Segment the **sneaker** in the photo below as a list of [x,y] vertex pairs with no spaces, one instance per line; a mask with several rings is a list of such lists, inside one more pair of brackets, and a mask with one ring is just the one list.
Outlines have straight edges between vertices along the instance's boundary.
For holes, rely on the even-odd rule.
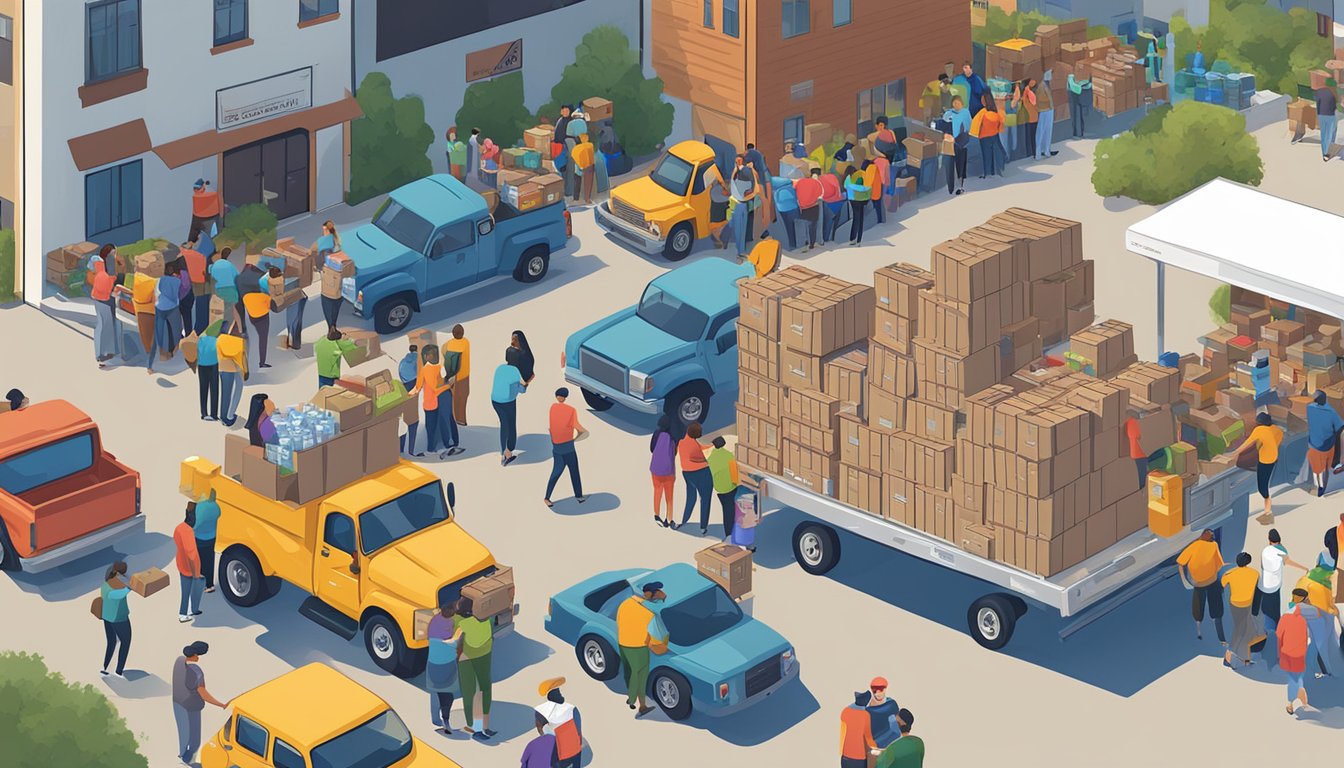
[[208,594],[213,593],[216,591],[216,587],[212,586],[204,589],[204,594]]
[[204,612],[197,610],[199,611],[195,611],[190,615],[194,617],[202,615],[203,613]]
[[127,680],[126,676],[121,672],[116,672],[112,673],[115,677],[123,680]]
[[472,734],[471,738],[475,740],[483,742],[488,741],[490,737],[484,732],[478,732]]
[[178,619],[179,623],[186,623],[192,620],[190,616],[184,615],[179,615]]
[[109,675],[110,673],[105,669],[101,669],[99,673],[100,675],[105,677]]

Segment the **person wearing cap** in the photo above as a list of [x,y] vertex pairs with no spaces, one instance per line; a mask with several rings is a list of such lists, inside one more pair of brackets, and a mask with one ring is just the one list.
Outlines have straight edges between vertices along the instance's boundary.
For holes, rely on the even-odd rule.
[[563,676],[546,680],[539,685],[538,692],[545,700],[535,708],[535,725],[539,735],[552,734],[555,738],[555,749],[558,768],[580,768],[582,753],[582,736],[581,715],[577,708],[567,703],[560,689],[567,682]]
[[1307,405],[1306,409],[1308,432],[1308,444],[1307,459],[1319,497],[1325,494],[1330,476],[1337,441],[1340,433],[1344,428],[1344,422],[1338,413],[1329,403],[1325,392],[1319,389],[1314,393],[1313,402]]
[[171,678],[171,691],[173,710],[178,737],[179,750],[178,755],[182,762],[190,764],[201,743],[201,713],[206,703],[225,709],[229,704],[216,699],[207,689],[205,675],[196,662],[209,651],[209,645],[202,641],[194,641],[183,648],[182,655],[174,662]]
[[199,234],[204,231],[208,231],[211,224],[217,223],[221,212],[219,192],[210,189],[210,183],[202,178],[198,178],[193,184],[191,224],[187,240],[193,242],[197,240]]
[[879,748],[884,748],[901,737],[897,717],[899,707],[895,700],[887,697],[888,681],[879,675],[870,682],[869,690],[871,697],[867,707],[871,722],[873,737]]
[[855,694],[853,703],[845,707],[840,714],[840,768],[867,768],[868,754],[879,754],[872,732],[872,721],[866,709],[871,700],[871,692],[864,691]]
[[907,709],[900,709],[896,716],[900,733],[899,738],[885,749],[876,761],[875,768],[922,768],[925,751],[924,741],[919,737],[911,734],[914,721],[913,714]]
[[732,535],[735,516],[736,500],[739,488],[739,470],[733,451],[726,449],[726,440],[721,435],[712,440],[713,449],[706,455],[706,461],[710,470],[714,489],[721,506],[723,531],[725,541]]
[[666,601],[662,582],[652,581],[641,586],[642,595],[632,595],[619,606],[616,617],[619,652],[622,664],[622,675],[627,687],[627,705],[632,709],[637,709],[636,718],[641,717],[654,709],[645,702],[647,683],[650,666],[650,652],[661,654],[666,652],[668,639],[666,632],[651,605],[656,606]]
[[579,423],[576,409],[565,402],[570,394],[568,388],[560,387],[555,392],[556,402],[551,406],[549,414],[549,432],[552,444],[553,466],[547,485],[544,502],[549,509],[554,507],[551,496],[558,481],[568,467],[575,500],[582,504],[586,499],[583,493],[575,442],[589,434]]

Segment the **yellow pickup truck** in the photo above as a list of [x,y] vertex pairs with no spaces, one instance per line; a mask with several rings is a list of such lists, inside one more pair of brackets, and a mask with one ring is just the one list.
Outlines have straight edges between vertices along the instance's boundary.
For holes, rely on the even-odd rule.
[[[455,491],[452,482],[445,487],[436,475],[405,460],[301,505],[272,500],[244,486],[206,458],[190,457],[181,464],[181,489],[189,498],[200,499],[213,491],[221,509],[216,540],[219,561],[218,582],[227,601],[248,608],[270,598],[285,581],[310,594],[299,613],[350,640],[362,631],[367,652],[378,667],[400,677],[413,677],[424,669],[427,619],[436,606],[458,599],[463,587],[496,571],[496,561],[489,550],[460,527],[454,519]],[[493,617],[496,635],[511,629],[516,604]]]

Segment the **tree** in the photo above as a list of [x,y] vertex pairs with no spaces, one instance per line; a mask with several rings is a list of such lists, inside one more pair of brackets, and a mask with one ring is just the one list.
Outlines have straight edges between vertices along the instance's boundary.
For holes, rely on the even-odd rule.
[[[1044,25],[1058,24],[1061,20],[1032,11],[1009,13],[992,4],[987,10],[985,26],[972,28],[973,41],[987,46],[1017,38],[1034,39],[1037,27]],[[1107,27],[1089,28],[1089,38],[1111,34]],[[1094,30],[1100,31],[1094,35]]]
[[[272,247],[276,244],[278,232],[278,218],[265,203],[253,203],[240,206],[228,212],[224,219],[224,226],[213,240],[219,248],[228,247],[236,249],[244,244],[251,253],[259,253],[262,249]],[[141,241],[131,247],[131,254],[135,253],[136,249],[149,241]]]
[[20,766],[99,766],[103,768],[145,768],[149,761],[138,752],[136,740],[107,698],[91,686],[68,683],[61,675],[49,672],[41,657],[24,653],[0,652],[0,746],[0,764]]
[[631,50],[628,38],[617,27],[606,25],[597,27],[587,33],[575,50],[575,63],[565,66],[561,80],[552,88],[550,101],[538,113],[553,117],[558,116],[560,104],[576,104],[587,98],[598,97],[609,99],[613,105],[613,128],[629,156],[638,157],[653,153],[671,131],[675,108],[661,99],[665,84],[658,78],[644,78],[637,51]]
[[[1218,177],[1258,186],[1263,177],[1263,164],[1256,139],[1245,132],[1245,117],[1239,113],[1217,105],[1186,101],[1149,115],[1137,130],[1099,142],[1095,153],[1092,180],[1097,194],[1104,196],[1124,196],[1153,205],[1165,203]],[[1159,119],[1160,127],[1153,125]]]
[[390,191],[404,184],[431,174],[432,168],[427,152],[434,139],[433,131],[425,121],[423,100],[417,96],[394,97],[389,77],[380,72],[370,72],[360,84],[356,96],[364,116],[351,122],[351,180],[346,202],[356,204]]
[[502,147],[512,147],[522,138],[523,132],[536,124],[524,102],[524,83],[522,73],[511,73],[505,75],[473,83],[466,89],[462,106],[455,117],[460,139],[465,140],[472,128],[480,128],[482,140],[487,137]]
[[1316,35],[1316,14],[1301,7],[1285,12],[1261,0],[1210,0],[1210,21],[1208,26],[1194,28],[1181,16],[1174,16],[1171,23],[1177,67],[1185,66],[1186,58],[1201,44],[1206,68],[1211,70],[1221,62],[1228,71],[1249,72],[1255,75],[1258,88],[1271,89],[1295,97],[1298,84],[1308,83],[1310,70],[1321,68],[1325,61],[1333,57],[1331,38]]

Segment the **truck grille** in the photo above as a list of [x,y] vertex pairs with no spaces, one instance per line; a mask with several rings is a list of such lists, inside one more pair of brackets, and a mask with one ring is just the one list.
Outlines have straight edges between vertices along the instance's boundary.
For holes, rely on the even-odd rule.
[[624,368],[585,348],[580,349],[580,370],[582,374],[599,382],[619,392],[624,392],[626,388],[626,373]]
[[638,228],[643,229],[647,229],[647,224],[645,216],[638,210],[629,204],[618,198],[611,198],[610,207],[613,214],[622,220],[627,222]]
[[745,695],[749,698],[769,688],[782,678],[781,658],[776,654],[766,661],[748,670],[745,676]]

